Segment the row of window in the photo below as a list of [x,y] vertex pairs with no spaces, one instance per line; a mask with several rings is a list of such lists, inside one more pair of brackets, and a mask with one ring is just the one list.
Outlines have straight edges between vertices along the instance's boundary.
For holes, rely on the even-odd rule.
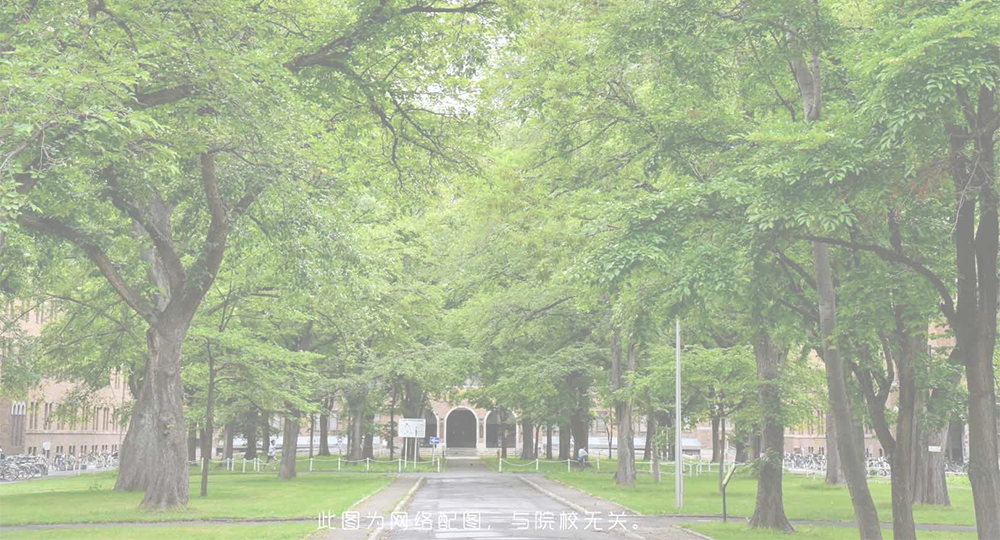
[[119,432],[123,429],[119,420],[120,412],[118,408],[110,407],[98,407],[88,408],[80,414],[75,414],[70,418],[64,418],[56,414],[60,407],[58,404],[33,401],[28,408],[28,429],[37,430],[40,423],[42,431],[52,429],[54,423],[57,430],[67,429],[71,430],[112,431]]
[[[52,455],[51,450],[40,450],[39,447],[32,446],[27,449],[27,453],[30,455],[35,455],[39,453],[43,454],[46,458],[50,458]],[[118,452],[118,444],[107,445],[103,443],[100,447],[100,452]],[[67,455],[76,455],[77,449],[77,445],[69,445]],[[55,455],[63,454],[64,446],[60,445],[55,447]],[[90,445],[90,453],[98,453],[98,445]],[[86,445],[81,445],[80,448],[81,455],[86,454],[88,451]]]

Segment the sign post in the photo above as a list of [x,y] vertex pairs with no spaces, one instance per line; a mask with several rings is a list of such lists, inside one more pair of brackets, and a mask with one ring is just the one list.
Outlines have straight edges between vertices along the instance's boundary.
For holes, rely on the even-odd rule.
[[417,454],[416,443],[417,439],[424,438],[426,431],[426,419],[422,418],[404,418],[399,420],[398,429],[398,437],[411,440],[413,462],[414,470],[416,467],[416,460]]

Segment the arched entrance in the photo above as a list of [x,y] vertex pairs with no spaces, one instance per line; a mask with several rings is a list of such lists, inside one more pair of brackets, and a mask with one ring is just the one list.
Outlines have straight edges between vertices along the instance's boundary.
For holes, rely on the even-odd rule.
[[425,429],[425,436],[422,443],[425,446],[430,446],[430,437],[438,437],[438,419],[433,411],[426,411],[424,416],[426,424]]
[[445,442],[448,448],[476,448],[477,436],[477,419],[474,413],[470,410],[462,408],[458,408],[451,411],[446,418],[446,437]]
[[500,425],[501,421],[506,425],[505,434],[507,448],[516,448],[516,425],[514,416],[511,413],[505,412],[502,419],[500,414],[493,410],[487,417],[486,426],[486,444],[487,448],[500,448]]

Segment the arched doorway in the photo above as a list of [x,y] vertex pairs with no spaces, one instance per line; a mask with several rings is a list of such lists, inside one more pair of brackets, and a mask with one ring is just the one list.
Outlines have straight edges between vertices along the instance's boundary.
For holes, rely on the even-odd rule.
[[500,448],[500,423],[502,422],[506,425],[505,434],[507,448],[516,448],[516,425],[514,417],[511,413],[505,412],[502,419],[500,414],[493,410],[487,417],[486,426],[486,444],[487,448]]
[[425,429],[425,436],[422,443],[425,446],[430,446],[430,437],[438,437],[438,419],[433,411],[426,411],[424,416],[426,424]]
[[477,430],[477,419],[474,413],[468,409],[461,408],[450,411],[446,419],[446,437],[445,442],[448,448],[476,448]]

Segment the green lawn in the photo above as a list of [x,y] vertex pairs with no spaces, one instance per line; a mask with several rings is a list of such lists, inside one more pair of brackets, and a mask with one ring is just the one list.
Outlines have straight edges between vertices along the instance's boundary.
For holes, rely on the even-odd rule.
[[174,540],[179,538],[187,540],[286,540],[303,538],[316,530],[316,524],[311,522],[270,525],[224,525],[202,526],[153,526],[83,527],[71,529],[53,529],[16,531],[3,533],[4,540],[58,540],[69,538],[76,540],[132,540],[139,537],[148,540]]
[[340,474],[301,474],[293,481],[281,481],[273,474],[214,474],[209,481],[209,498],[200,498],[200,477],[192,475],[190,503],[186,509],[163,512],[146,512],[137,508],[143,496],[140,492],[124,493],[112,491],[117,472],[112,471],[66,478],[54,478],[0,485],[0,525],[61,523],[138,522],[185,520],[216,518],[262,519],[302,517],[313,518],[322,511],[339,514],[360,499],[376,491],[391,481],[393,475],[344,473]]
[[[547,476],[595,495],[621,504],[645,515],[672,514],[705,515],[721,515],[721,496],[717,490],[717,474],[684,477],[684,508],[679,510],[674,507],[674,476],[665,473],[659,485],[654,484],[650,475],[638,475],[636,487],[624,488],[615,485],[610,467],[600,472],[551,472]],[[847,486],[826,486],[821,477],[814,481],[807,476],[786,474],[784,478],[784,499],[786,514],[789,519],[843,521],[854,521],[853,512]],[[949,491],[952,507],[914,505],[914,517],[918,523],[975,525],[972,495],[968,479],[964,477],[949,478]],[[746,475],[737,475],[727,489],[728,512],[732,515],[752,516],[756,494],[756,480]],[[890,482],[881,479],[869,482],[881,521],[891,521]]]
[[[682,526],[688,529],[719,539],[748,540],[770,540],[783,537],[793,539],[797,537],[808,538],[812,540],[857,540],[858,532],[856,528],[850,527],[837,527],[801,526],[795,527],[796,531],[788,536],[761,529],[749,529],[745,523],[690,523]],[[919,540],[975,540],[977,535],[973,532],[965,533],[927,531],[918,531]],[[883,529],[883,539],[892,540],[893,536],[891,529]]]

